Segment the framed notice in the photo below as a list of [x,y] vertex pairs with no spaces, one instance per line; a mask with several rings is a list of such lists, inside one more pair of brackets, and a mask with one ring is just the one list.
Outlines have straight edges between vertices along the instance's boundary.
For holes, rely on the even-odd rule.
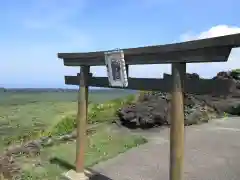
[[127,87],[128,85],[128,81],[126,69],[124,57],[124,54],[122,50],[115,50],[111,51],[105,52],[105,61],[107,69],[108,74],[108,78],[110,86],[117,87]]

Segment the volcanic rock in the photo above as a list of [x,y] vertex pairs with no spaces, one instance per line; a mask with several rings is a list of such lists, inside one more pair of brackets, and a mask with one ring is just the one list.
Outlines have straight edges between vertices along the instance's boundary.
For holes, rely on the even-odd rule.
[[[198,95],[184,94],[184,103],[185,125],[190,125],[198,123],[206,122],[212,118],[221,116],[225,113],[232,115],[240,115],[240,80],[236,79],[228,72],[220,72],[212,79],[228,79],[232,81],[232,85],[230,93],[224,96],[202,95]],[[142,129],[150,128],[156,126],[168,125],[171,124],[170,119],[171,104],[170,102],[171,98],[171,94],[167,93],[155,92],[147,92],[140,95],[138,101],[134,104],[125,106],[120,109],[117,113],[118,116],[122,125],[126,126],[130,128],[144,128]],[[200,78],[198,74],[194,73],[195,74],[187,74],[187,77],[190,78],[198,79]],[[168,78],[171,76],[165,73],[163,78]]]

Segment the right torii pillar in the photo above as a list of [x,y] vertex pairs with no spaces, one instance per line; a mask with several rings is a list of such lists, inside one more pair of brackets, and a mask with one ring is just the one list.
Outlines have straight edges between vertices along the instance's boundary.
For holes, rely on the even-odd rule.
[[184,114],[184,83],[186,72],[186,63],[172,63],[172,88],[171,109],[171,118],[170,139],[170,172],[169,170],[170,180],[182,180],[183,178],[183,173],[184,151]]

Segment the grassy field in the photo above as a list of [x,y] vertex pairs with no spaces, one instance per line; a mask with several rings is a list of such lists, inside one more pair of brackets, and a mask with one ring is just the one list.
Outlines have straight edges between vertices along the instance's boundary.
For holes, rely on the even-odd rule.
[[[0,92],[0,134],[1,138],[0,143],[0,151],[2,151],[9,145],[22,143],[22,141],[39,138],[44,132],[51,131],[56,135],[73,130],[75,123],[75,117],[77,106],[76,100],[77,98],[77,92]],[[145,141],[142,137],[134,136],[129,134],[121,135],[116,131],[112,131],[106,121],[112,118],[115,110],[120,107],[122,103],[122,99],[113,100],[117,98],[125,98],[134,92],[123,91],[119,90],[115,91],[111,90],[103,90],[99,91],[91,91],[90,94],[89,101],[91,102],[89,110],[89,124],[99,123],[100,125],[96,127],[96,132],[88,137],[88,147],[86,153],[86,166],[90,166],[101,161],[117,155],[118,153],[123,152],[132,147],[136,146],[145,142]],[[65,161],[73,166],[75,157],[75,144],[74,140],[69,142],[60,144],[50,147],[42,149],[40,155],[36,157],[29,157],[21,156],[16,159],[24,170],[23,179],[55,179],[63,172],[67,170],[67,168],[55,163],[51,163],[50,159],[58,158]]]
[[[74,166],[76,151],[76,143],[71,141],[68,143],[63,143],[58,145],[43,149],[40,156],[32,158],[21,157],[17,160],[23,168],[23,175],[22,179],[27,179],[31,180],[42,179],[50,180],[59,179],[62,173],[75,168]],[[140,137],[127,134],[123,134],[117,131],[115,131],[103,125],[97,128],[96,133],[88,137],[88,145],[85,156],[85,166],[90,167],[95,164],[101,161],[106,160],[115,156],[120,153],[124,152],[130,148],[135,147],[144,143],[145,143],[145,139]]]
[[[25,139],[34,135],[56,124],[64,116],[70,114],[76,114],[77,105],[76,101],[77,97],[77,92],[15,92],[0,92],[0,134],[1,138],[0,145],[0,150],[5,146],[14,141],[21,139]],[[105,102],[109,100],[121,97],[126,97],[129,93],[124,91],[94,91],[90,93],[89,101],[95,103]]]

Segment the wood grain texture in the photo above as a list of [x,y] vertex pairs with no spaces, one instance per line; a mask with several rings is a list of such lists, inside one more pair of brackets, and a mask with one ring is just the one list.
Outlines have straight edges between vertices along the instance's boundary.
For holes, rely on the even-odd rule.
[[77,79],[78,79],[78,84],[82,85],[80,89],[79,87],[78,105],[77,120],[77,128],[76,155],[76,172],[79,173],[84,173],[84,157],[86,145],[86,132],[87,120],[88,100],[88,83],[87,81],[89,74],[90,67],[86,66],[82,67],[81,66],[81,71]]
[[186,79],[185,77],[186,73],[186,64],[184,63],[173,63],[172,66],[172,88],[171,109],[171,115],[170,136],[170,161],[169,174],[170,180],[182,180],[183,178],[183,172],[184,152],[184,107],[183,98],[184,90],[183,86]]
[[[185,42],[172,44],[134,48],[123,49],[126,63],[130,65],[137,64],[156,64],[176,62],[185,62],[189,63],[194,62],[218,62],[227,61],[227,60],[232,48],[239,47],[240,45],[240,34],[236,34],[232,35],[224,36],[212,38]],[[105,65],[104,56],[104,51],[97,51],[99,52],[75,53],[58,53],[58,57],[64,60],[64,66],[75,66],[88,65],[92,66]]]
[[[210,94],[223,95],[228,94],[232,86],[232,81],[228,80],[223,80],[201,79],[197,80],[195,79],[186,79],[184,83],[184,90],[186,93],[197,94]],[[172,86],[171,76],[169,77],[164,78],[166,79],[143,78],[129,78],[128,81],[128,87],[122,89],[142,90],[145,90],[167,92],[171,92]],[[89,86],[96,87],[112,88],[116,88],[117,87],[112,87],[109,85],[108,78],[106,77],[93,77],[89,79]],[[65,83],[68,85],[75,85],[79,86],[79,77],[75,76],[65,76]]]

